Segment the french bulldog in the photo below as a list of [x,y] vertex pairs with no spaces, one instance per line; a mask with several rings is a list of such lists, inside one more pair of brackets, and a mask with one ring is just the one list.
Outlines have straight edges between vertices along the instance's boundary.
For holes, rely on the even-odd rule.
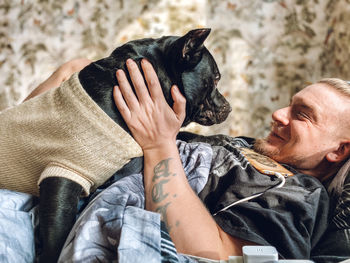
[[[183,127],[193,121],[202,125],[211,125],[223,122],[227,117],[231,109],[230,105],[217,89],[217,84],[220,79],[220,72],[213,57],[203,44],[211,30],[204,28],[190,31],[182,37],[174,36],[166,36],[156,39],[149,38],[131,41],[117,48],[107,57],[92,63],[78,73],[79,80],[83,88],[96,104],[117,124],[130,134],[129,130],[115,105],[113,98],[113,87],[118,83],[115,75],[116,69],[122,69],[127,73],[125,61],[130,58],[139,63],[145,57],[153,66],[158,76],[165,98],[169,105],[173,104],[170,90],[172,85],[176,84],[186,99],[186,116]],[[40,198],[39,227],[42,250],[40,257],[40,262],[56,262],[66,238],[74,222],[77,211],[77,204],[83,190],[80,184],[69,179],[57,176],[44,179],[40,184]]]

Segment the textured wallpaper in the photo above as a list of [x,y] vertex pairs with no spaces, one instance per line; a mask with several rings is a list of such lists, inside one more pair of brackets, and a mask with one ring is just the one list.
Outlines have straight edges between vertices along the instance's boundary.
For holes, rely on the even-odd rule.
[[222,76],[218,87],[230,102],[233,110],[227,121],[222,124],[210,127],[190,125],[189,130],[204,134],[222,133],[232,135],[263,136],[269,128],[272,112],[276,109],[288,104],[291,96],[305,86],[324,77],[338,77],[350,80],[350,44],[350,0],[344,0],[168,0],[60,0],[0,0],[0,110],[20,103],[27,94],[46,78],[61,64],[70,59],[84,57],[94,60],[107,56],[116,47],[130,40],[148,37],[159,37],[165,35],[181,35],[194,28],[209,27],[213,30],[205,44],[217,60]]

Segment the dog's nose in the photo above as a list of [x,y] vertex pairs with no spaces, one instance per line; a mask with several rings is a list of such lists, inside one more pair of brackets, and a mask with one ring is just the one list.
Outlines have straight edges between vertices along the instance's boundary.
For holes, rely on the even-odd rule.
[[215,114],[216,116],[216,123],[220,123],[226,120],[229,114],[232,110],[232,108],[230,104],[226,101],[218,110],[219,111]]

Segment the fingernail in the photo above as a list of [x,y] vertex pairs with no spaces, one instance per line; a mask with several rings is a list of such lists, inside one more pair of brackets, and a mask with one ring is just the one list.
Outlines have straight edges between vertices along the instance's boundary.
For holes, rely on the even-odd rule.
[[134,63],[132,62],[134,61],[130,58],[128,58],[126,62],[128,64]]
[[122,76],[121,75],[123,71],[124,70],[118,69],[116,72],[117,77],[118,76]]
[[145,58],[143,58],[141,62],[142,63],[151,63]]

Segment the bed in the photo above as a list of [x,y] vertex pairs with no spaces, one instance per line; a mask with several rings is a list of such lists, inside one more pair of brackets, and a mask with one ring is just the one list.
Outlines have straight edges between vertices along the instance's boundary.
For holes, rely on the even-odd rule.
[[[76,222],[66,241],[60,257],[59,262],[200,262],[200,259],[178,253],[173,243],[160,219],[159,214],[143,210],[144,198],[142,194],[143,190],[142,179],[142,158],[136,158],[117,173],[94,193],[88,197],[80,200]],[[40,252],[40,243],[37,238],[38,222],[38,199],[32,195],[1,189],[0,194],[0,262],[35,262],[36,253]],[[182,162],[190,184],[194,191],[200,194],[212,173],[211,167],[213,163],[217,163],[216,172],[224,173],[228,168],[221,164],[219,151],[231,149],[231,138],[226,136],[213,136],[207,137],[197,136],[193,137],[185,135],[177,142]],[[336,205],[327,230],[312,251],[311,259],[317,262],[340,262],[350,258],[350,175],[348,175],[344,183],[344,189],[340,198]],[[342,172],[350,173],[348,169]]]

